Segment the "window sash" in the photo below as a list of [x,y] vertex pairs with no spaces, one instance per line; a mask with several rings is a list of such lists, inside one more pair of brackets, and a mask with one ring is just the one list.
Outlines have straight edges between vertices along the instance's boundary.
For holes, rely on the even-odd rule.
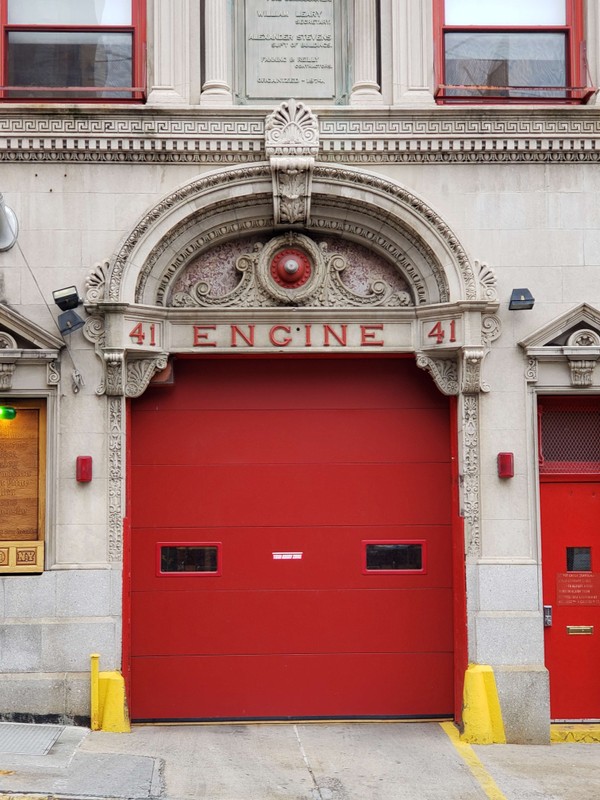
[[447,85],[464,87],[460,89],[447,89],[450,96],[463,93],[466,89],[480,96],[513,97],[564,97],[567,83],[567,43],[565,34],[544,32],[453,32],[444,35],[445,62],[445,80]]
[[[8,32],[8,82],[10,86],[27,87],[96,87],[109,90],[114,87],[122,88],[133,86],[133,35],[125,33],[84,32],[74,30],[66,32],[54,31]],[[92,96],[129,97],[131,93],[114,91],[108,95],[97,93]],[[17,96],[41,96],[37,92],[24,89]]]
[[[507,0],[481,3],[481,0],[434,0],[434,10],[437,87],[435,94],[437,102],[464,103],[474,102],[557,103],[585,103],[593,93],[593,88],[587,84],[583,42],[583,0]],[[468,35],[491,38],[471,39],[472,52],[462,65],[446,46],[455,44],[461,39],[451,40],[452,34],[461,34],[465,43]],[[477,51],[481,44],[504,41],[504,57],[486,58]],[[531,25],[526,25],[535,9],[542,10]],[[519,38],[525,44],[529,38],[529,55],[524,44],[517,45]],[[539,54],[546,51],[546,64]],[[558,56],[558,48],[564,48],[564,55]]]
[[518,27],[541,26],[563,26],[567,24],[565,0],[497,0],[493,3],[488,0],[445,0],[444,7],[445,17],[444,21],[446,26],[475,26],[479,27],[502,26]]
[[138,101],[144,99],[145,69],[145,0],[26,0],[0,0],[1,44],[4,51],[0,84],[0,100],[35,98],[42,100],[85,101]]
[[131,0],[7,0],[7,21],[9,25],[25,25],[47,26],[51,25],[72,26],[115,26],[132,25],[132,5]]

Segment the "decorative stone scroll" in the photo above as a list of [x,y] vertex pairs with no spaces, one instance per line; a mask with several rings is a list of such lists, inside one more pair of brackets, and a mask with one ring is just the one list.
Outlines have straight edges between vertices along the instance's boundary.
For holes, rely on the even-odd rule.
[[459,391],[458,371],[458,367],[455,359],[449,358],[444,358],[434,359],[422,354],[417,354],[416,362],[418,367],[429,372],[440,391],[444,394],[450,396],[458,395]]
[[[199,307],[210,308],[260,308],[290,306],[301,306],[307,308],[337,307],[341,308],[406,307],[415,305],[408,291],[395,290],[383,280],[371,281],[368,294],[362,295],[353,292],[342,280],[343,273],[347,266],[347,260],[339,253],[330,253],[326,244],[317,245],[312,239],[304,235],[290,231],[286,234],[272,239],[265,244],[255,243],[254,251],[241,255],[236,262],[236,269],[240,274],[240,281],[233,290],[225,294],[214,293],[210,284],[204,279],[193,284],[188,291],[174,293],[172,300],[172,306],[183,308]],[[282,267],[280,263],[283,254],[289,256],[288,263]],[[286,276],[286,268],[293,270]]]
[[2,331],[0,334],[0,350],[9,349],[17,349],[18,345],[14,337],[7,333]]

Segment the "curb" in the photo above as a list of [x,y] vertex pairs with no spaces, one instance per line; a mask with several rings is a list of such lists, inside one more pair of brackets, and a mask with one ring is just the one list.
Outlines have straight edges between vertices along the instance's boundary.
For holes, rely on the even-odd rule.
[[587,724],[551,724],[551,743],[600,743],[600,724]]

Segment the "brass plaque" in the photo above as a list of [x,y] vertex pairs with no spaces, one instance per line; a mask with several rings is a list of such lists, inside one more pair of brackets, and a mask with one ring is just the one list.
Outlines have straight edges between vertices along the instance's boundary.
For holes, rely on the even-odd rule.
[[567,633],[570,635],[593,635],[594,627],[590,625],[567,625]]
[[11,542],[6,546],[0,546],[0,574],[7,573],[39,573],[43,571],[44,565],[44,541],[37,542]]
[[45,517],[45,402],[40,400],[17,400],[10,403],[18,411],[13,419],[0,420],[0,573],[21,572],[43,572]]
[[566,573],[560,573],[556,575],[557,584],[556,589],[557,605],[562,606],[600,606],[600,573],[586,572],[570,572]]
[[38,526],[39,478],[39,449],[38,444],[39,418],[39,409],[19,409],[14,420],[4,421],[0,426],[0,541],[21,540],[37,540],[39,532]]

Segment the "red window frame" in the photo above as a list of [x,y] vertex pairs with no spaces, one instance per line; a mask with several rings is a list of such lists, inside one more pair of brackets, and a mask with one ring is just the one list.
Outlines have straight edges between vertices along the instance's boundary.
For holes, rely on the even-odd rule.
[[[362,540],[362,574],[371,576],[376,575],[423,575],[427,574],[427,541],[423,539],[374,539],[374,540]],[[421,547],[421,568],[417,569],[369,569],[367,566],[367,549],[369,545],[417,545]]]
[[[167,541],[156,542],[156,554],[155,559],[156,573],[156,577],[165,578],[201,578],[220,577],[222,574],[222,542],[215,542],[177,541],[173,542]],[[175,548],[179,547],[186,548],[215,548],[217,552],[217,569],[213,571],[162,571],[161,566],[162,566],[161,557],[163,547]]]
[[[588,73],[585,56],[583,0],[565,0],[566,22],[565,26],[522,26],[516,25],[490,26],[468,25],[453,26],[445,24],[445,0],[433,0],[435,67],[436,85],[435,96],[437,104],[581,104],[587,102],[594,93],[595,89],[588,85]],[[564,90],[564,97],[502,97],[484,96],[468,93],[468,87],[454,87],[446,84],[444,42],[446,33],[453,32],[510,33],[544,32],[565,34],[567,51],[566,64],[566,87],[556,87]],[[454,90],[464,88],[464,93],[450,96],[447,91]],[[494,87],[509,90],[519,87]],[[541,89],[545,87],[526,87]]]
[[[0,63],[2,71],[0,82],[0,101],[8,103],[85,103],[118,104],[143,102],[146,98],[146,0],[130,0],[132,12],[130,25],[113,26],[9,24],[8,19],[8,0],[0,0]],[[133,85],[125,87],[60,87],[28,86],[24,87],[7,85],[8,71],[8,37],[10,32],[67,32],[76,31],[86,33],[126,33],[132,35],[132,71]],[[12,90],[48,92],[53,97],[10,97],[6,95]],[[91,93],[101,91],[130,91],[130,97],[91,97]]]

